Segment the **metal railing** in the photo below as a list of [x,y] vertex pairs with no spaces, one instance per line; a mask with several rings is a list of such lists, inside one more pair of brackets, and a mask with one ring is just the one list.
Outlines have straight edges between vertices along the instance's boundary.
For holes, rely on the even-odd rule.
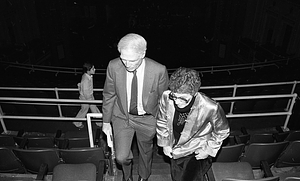
[[[232,95],[229,97],[212,97],[217,101],[222,102],[224,101],[231,102],[230,110],[227,114],[228,118],[254,117],[273,116],[286,116],[285,123],[284,121],[283,129],[286,129],[294,106],[297,95],[295,92],[296,87],[300,82],[298,81],[294,81],[290,82],[273,83],[253,84],[236,85],[216,86],[207,86],[201,87],[201,90],[218,89],[216,90],[227,89],[232,89]],[[65,91],[78,92],[78,89],[72,88],[31,88],[9,87],[0,87],[0,91],[55,91],[55,98],[49,98],[47,97],[43,98],[21,97],[11,97],[0,95],[0,115],[0,119],[4,134],[9,134],[10,130],[7,130],[4,119],[13,119],[34,120],[38,120],[42,121],[44,120],[67,121],[88,121],[88,128],[90,140],[90,145],[94,147],[91,132],[91,125],[89,122],[94,120],[89,120],[86,118],[64,117],[62,111],[61,106],[80,106],[80,104],[85,103],[94,104],[98,105],[102,104],[102,100],[88,100],[70,99],[66,99],[59,97],[59,93]],[[233,112],[236,101],[250,100],[261,99],[279,99],[282,98],[289,100],[284,111],[274,112],[254,113],[256,112],[246,113],[241,113],[237,114]],[[57,106],[58,112],[59,113],[57,117],[51,116],[35,116],[37,115],[29,116],[13,115],[9,115],[2,111],[1,106],[3,104],[17,104],[40,105],[48,105]],[[286,94],[274,95],[260,95],[238,96],[236,94],[239,88],[264,87],[276,86],[279,85],[292,85],[290,93]],[[103,89],[94,89],[94,92],[99,92],[103,91]],[[98,118],[102,118],[102,114],[95,116]]]
[[[292,87],[289,93],[294,95],[296,87],[300,82],[300,81],[291,81],[289,82],[284,82],[270,83],[250,84],[243,84],[239,85],[235,84],[233,85],[213,86],[205,86],[201,87],[200,91],[203,90],[213,90],[232,89],[229,91],[233,93],[232,94],[231,97],[235,97],[237,96],[237,92],[239,88],[263,87],[278,86],[287,85],[291,85]],[[19,87],[0,87],[0,92],[1,90],[16,91],[51,91],[55,93],[55,97],[54,98],[58,99],[62,99],[59,95],[60,92],[78,92],[77,88],[31,88]],[[61,104],[56,104],[59,112],[60,117],[62,117],[63,116],[61,108]],[[229,114],[233,113],[234,102],[232,102]],[[75,103],[69,99],[65,99],[64,101],[66,101],[63,103]],[[94,88],[94,92],[101,92],[104,90],[96,88],[95,90]],[[12,98],[11,101],[16,100],[14,101],[20,102],[19,100],[21,99],[17,98]],[[76,106],[76,104],[68,104],[68,106]],[[80,103],[79,99],[78,101],[77,99],[76,103]],[[52,103],[54,102],[56,101],[52,101]]]

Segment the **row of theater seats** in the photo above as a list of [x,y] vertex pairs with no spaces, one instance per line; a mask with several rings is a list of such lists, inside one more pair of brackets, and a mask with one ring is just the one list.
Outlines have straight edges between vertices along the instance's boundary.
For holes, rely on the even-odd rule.
[[62,137],[59,130],[54,137],[46,136],[21,136],[21,133],[16,136],[0,135],[0,173],[37,174],[36,180],[43,180],[45,175],[53,175],[53,180],[63,180],[64,177],[68,177],[69,180],[85,180],[91,177],[96,178],[90,180],[103,180],[104,173],[108,172],[112,174],[112,160],[111,155],[107,149],[106,145],[103,141],[101,134],[101,130],[97,129],[94,140],[95,146],[94,148],[89,147],[89,140],[87,137],[79,138],[70,138]]
[[[282,130],[276,129],[280,132],[248,134],[245,128],[241,128],[243,134],[239,135],[229,136],[224,142],[216,157],[213,160],[212,166],[208,173],[209,179],[211,181],[226,181],[249,180],[278,181],[280,176],[273,176],[270,168],[283,168],[300,166],[300,130],[286,132],[282,132]],[[259,179],[255,178],[252,172],[257,169],[261,169],[264,173],[263,177]],[[300,177],[287,177],[286,180],[300,180]]]

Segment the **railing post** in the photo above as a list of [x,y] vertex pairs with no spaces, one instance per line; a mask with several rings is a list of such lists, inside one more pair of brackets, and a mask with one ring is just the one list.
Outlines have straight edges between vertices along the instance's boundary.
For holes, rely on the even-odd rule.
[[297,98],[297,94],[295,93],[293,97],[292,102],[289,108],[289,112],[288,110],[289,113],[286,118],[283,128],[285,131],[287,128],[287,124],[288,126],[289,119],[292,113],[293,107],[295,103],[295,99]]
[[[293,86],[291,92],[291,94],[294,94],[295,88],[296,90],[297,82],[298,81],[294,81]],[[289,98],[287,105],[288,106],[284,109],[287,111],[288,110],[290,105],[291,105],[291,101]]]
[[[87,122],[89,137],[90,143],[90,147],[94,147],[94,143],[92,129],[91,120],[92,116],[94,118],[102,118],[102,113],[88,113],[87,116]],[[115,162],[113,161],[115,158],[115,154],[113,141],[112,143],[111,152],[111,156],[109,160],[110,160],[108,173],[112,176],[116,175],[117,169]],[[107,141],[107,143],[112,140],[107,140],[109,139],[110,139],[108,135],[107,137],[106,135]]]
[[6,126],[2,117],[4,114],[0,105],[0,113],[1,117],[0,120],[4,133],[7,134],[8,132],[6,128]]
[[[60,104],[57,104],[60,117],[62,117],[62,113],[61,106]],[[55,87],[56,100],[57,99],[59,99],[59,96],[57,87]]]
[[102,118],[102,113],[88,113],[87,116],[87,123],[89,138],[90,143],[90,147],[94,147],[93,133],[92,131],[91,118]]
[[[237,86],[235,83],[234,86],[233,93],[232,97],[235,97],[236,96]],[[231,106],[230,109],[229,114],[233,114],[234,102],[231,102]]]
[[89,137],[90,147],[93,148],[94,146],[93,134],[92,130],[91,119],[91,115],[89,114],[87,114],[87,121],[88,133]]

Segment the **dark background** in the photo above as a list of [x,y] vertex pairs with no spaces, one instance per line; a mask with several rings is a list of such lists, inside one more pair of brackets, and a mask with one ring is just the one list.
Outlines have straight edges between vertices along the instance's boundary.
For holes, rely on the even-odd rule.
[[84,61],[91,61],[95,63],[97,68],[105,69],[109,60],[118,56],[116,45],[119,39],[126,34],[132,32],[140,34],[148,41],[147,56],[167,65],[168,68],[176,68],[180,66],[194,67],[216,65],[222,65],[257,62],[282,58],[297,57],[299,53],[299,1],[291,0],[275,1],[271,0],[177,0],[85,0],[0,0],[1,20],[0,39],[1,59],[20,63],[22,62],[34,64],[71,67],[80,67]]
[[[204,86],[213,85],[226,85],[271,82],[279,82],[299,80],[300,28],[300,0],[294,0],[155,0],[0,0],[0,59],[5,62],[38,65],[66,67],[81,67],[84,61],[90,61],[95,64],[98,72],[104,72],[109,60],[119,56],[116,46],[120,38],[126,34],[133,32],[144,36],[148,43],[147,56],[166,65],[169,71],[181,66],[197,68],[208,66],[235,65],[250,63],[267,63],[276,60],[285,60],[279,64],[269,67],[261,67],[253,69],[243,69],[238,71],[214,72],[206,74],[202,77]],[[12,68],[7,63],[1,64],[0,86],[33,87],[64,87],[75,88],[81,77],[80,73],[67,75],[28,69]],[[299,128],[299,105],[296,104],[290,124],[290,128]],[[105,74],[94,76],[95,88],[103,88]],[[74,116],[79,111],[75,109]]]

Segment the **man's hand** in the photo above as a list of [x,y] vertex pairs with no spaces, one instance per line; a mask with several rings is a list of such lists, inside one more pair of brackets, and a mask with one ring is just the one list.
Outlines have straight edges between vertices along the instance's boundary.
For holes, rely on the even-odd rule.
[[209,156],[207,153],[205,153],[201,148],[195,151],[196,156],[195,154],[196,160],[205,159]]
[[165,155],[171,158],[172,158],[172,150],[171,146],[165,146],[164,148],[163,146],[163,151]]
[[106,135],[107,137],[107,143],[110,148],[112,148],[113,144],[112,129],[111,124],[109,123],[103,123],[102,130]]

